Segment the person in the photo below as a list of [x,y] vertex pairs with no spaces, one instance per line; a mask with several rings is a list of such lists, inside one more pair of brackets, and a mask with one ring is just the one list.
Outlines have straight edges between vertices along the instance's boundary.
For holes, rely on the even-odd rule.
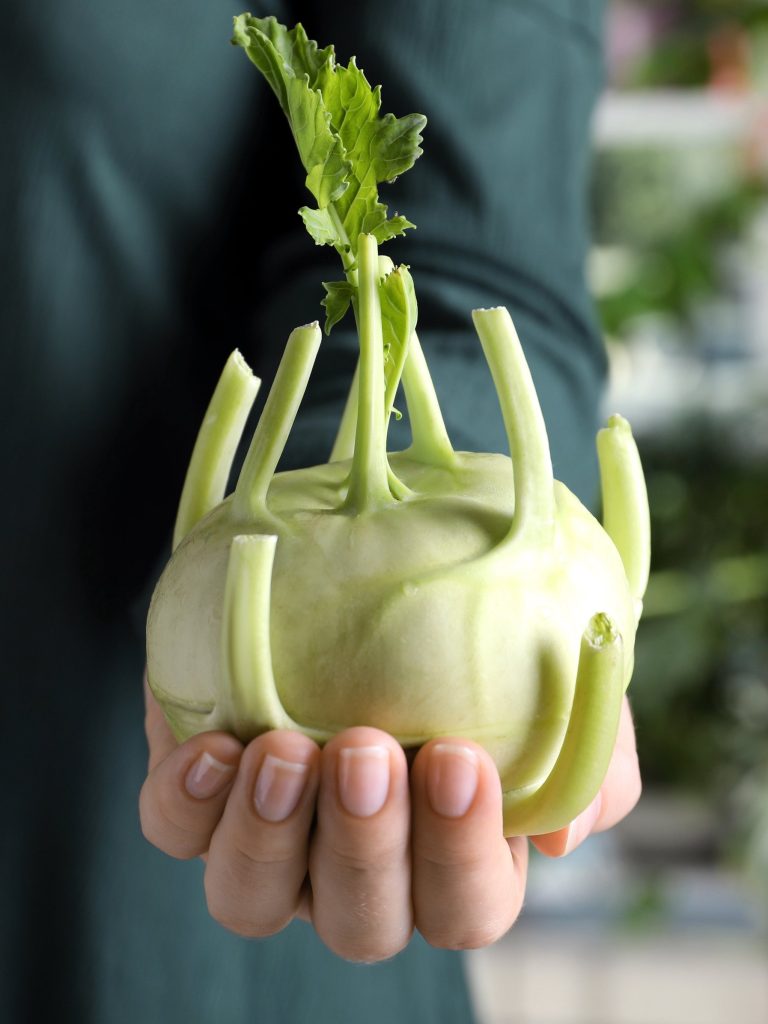
[[[300,734],[270,733],[244,746],[227,734],[204,734],[177,746],[151,696],[146,695],[147,772],[140,687],[147,594],[167,555],[175,505],[200,415],[227,352],[238,345],[267,380],[292,326],[317,318],[327,254],[314,248],[294,212],[305,200],[292,142],[271,94],[241,54],[226,46],[233,10],[222,1],[85,5],[69,0],[47,10],[16,6],[3,37],[5,159],[2,174],[3,451],[5,564],[3,578],[4,750],[11,770],[2,858],[4,964],[0,1018],[102,1024],[402,1021],[468,1022],[473,1016],[458,949],[492,943],[515,922],[525,889],[527,840],[501,838],[498,781],[488,756],[475,744],[436,741],[420,751],[409,771],[402,749],[385,733],[362,726],[338,736],[321,751]],[[310,36],[358,58],[372,82],[383,82],[385,109],[428,114],[424,157],[385,197],[419,226],[390,249],[412,268],[420,303],[420,335],[456,448],[504,451],[503,426],[468,316],[471,307],[506,304],[517,322],[547,420],[556,474],[587,502],[597,491],[593,443],[606,360],[584,281],[589,117],[601,83],[601,0],[437,2],[339,5],[276,1],[253,12],[304,24]],[[356,358],[353,334],[337,328],[323,346],[283,468],[326,460]],[[629,812],[640,791],[630,709],[625,705],[616,751],[599,798],[569,829],[531,840],[543,853],[558,857]]]

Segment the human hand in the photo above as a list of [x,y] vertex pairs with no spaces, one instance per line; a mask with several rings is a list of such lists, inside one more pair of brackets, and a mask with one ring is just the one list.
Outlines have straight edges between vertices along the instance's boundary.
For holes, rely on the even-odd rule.
[[[201,855],[206,862],[204,887],[210,913],[224,928],[248,937],[276,934],[296,916],[312,923],[323,942],[344,959],[370,963],[389,958],[406,946],[415,926],[432,946],[444,948],[477,948],[493,943],[512,926],[522,906],[527,870],[527,839],[503,839],[500,789],[497,771],[487,752],[469,740],[432,740],[417,753],[410,770],[404,751],[390,735],[370,727],[355,727],[338,734],[322,749],[298,732],[273,731],[244,746],[230,734],[210,731],[177,745],[158,705],[145,684],[149,772],[140,795],[141,824],[146,838],[166,854],[186,859]],[[640,791],[630,767],[634,741],[628,709],[597,813],[591,807],[568,829],[532,840],[543,853],[555,856],[568,852],[583,838],[585,815],[592,815],[590,830],[606,828],[630,809]]]

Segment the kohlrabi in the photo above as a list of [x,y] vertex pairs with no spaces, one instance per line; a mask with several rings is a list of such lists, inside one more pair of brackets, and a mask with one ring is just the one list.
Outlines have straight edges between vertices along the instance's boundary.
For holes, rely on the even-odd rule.
[[[359,365],[329,463],[277,474],[276,468],[303,396],[322,336],[317,322],[292,332],[234,491],[224,499],[231,463],[259,384],[237,351],[229,358],[206,414],[189,467],[176,526],[173,555],[158,584],[150,608],[147,637],[149,683],[179,740],[208,729],[227,729],[245,741],[270,728],[298,729],[322,743],[344,727],[367,723],[392,733],[406,749],[441,735],[473,738],[491,752],[502,778],[505,834],[542,833],[565,825],[591,801],[601,784],[615,741],[622,697],[632,672],[634,639],[649,568],[648,504],[638,454],[627,422],[615,415],[598,435],[605,530],[552,473],[547,434],[531,377],[509,314],[504,308],[474,310],[472,316],[499,398],[512,456],[456,452],[451,446],[416,332],[416,302],[410,273],[378,254],[378,245],[412,227],[402,216],[388,217],[377,187],[408,170],[420,154],[422,115],[381,116],[380,97],[354,63],[336,65],[332,47],[318,49],[299,26],[289,31],[274,20],[241,15],[233,38],[267,79],[288,118],[315,205],[299,211],[315,243],[334,246],[341,257],[345,278],[325,285],[326,332],[353,307],[360,343]],[[387,428],[398,384],[402,383],[413,443],[403,452],[386,453]]]

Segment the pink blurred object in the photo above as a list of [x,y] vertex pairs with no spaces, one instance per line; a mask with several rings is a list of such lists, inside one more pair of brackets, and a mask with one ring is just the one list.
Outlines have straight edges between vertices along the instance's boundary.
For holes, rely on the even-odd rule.
[[612,85],[620,86],[625,83],[635,65],[643,58],[648,55],[661,38],[682,21],[682,11],[674,0],[664,4],[650,4],[636,0],[614,0],[608,7],[606,26],[606,52],[609,80]]
[[656,38],[654,12],[646,6],[627,2],[616,2],[609,5],[606,26],[606,55],[609,81],[614,85],[620,85],[625,81],[630,70],[638,61],[651,50]]

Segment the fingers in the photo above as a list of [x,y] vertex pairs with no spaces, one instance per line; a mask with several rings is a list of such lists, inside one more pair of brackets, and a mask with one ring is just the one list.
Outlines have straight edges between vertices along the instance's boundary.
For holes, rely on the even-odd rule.
[[210,843],[205,876],[205,889],[209,912],[221,925],[238,934],[249,937],[262,937],[277,933],[292,920],[300,906],[307,869],[307,851],[319,779],[320,750],[310,739],[297,732],[275,731],[261,736],[249,744],[242,757],[236,780]]
[[333,738],[323,751],[317,827],[311,847],[309,865],[312,890],[312,921],[319,936],[331,950],[346,959],[361,962],[376,962],[393,956],[407,944],[413,928],[410,892],[410,857],[409,853],[410,809],[407,762],[402,748],[391,736],[370,727],[351,728]]
[[629,702],[625,695],[622,708],[616,744],[603,785],[592,803],[569,826],[549,834],[531,837],[532,843],[544,854],[555,857],[562,856],[571,852],[592,833],[606,830],[612,827],[629,814],[640,798],[642,785],[636,746],[635,734]]
[[163,748],[163,760],[153,742],[152,734],[148,728],[150,743],[150,761],[154,763],[142,787],[139,800],[139,808],[142,831],[149,842],[172,857],[187,859],[203,854],[208,848],[212,834],[223,812],[229,790],[234,780],[243,745],[235,738],[225,733],[202,733],[168,752]]
[[432,946],[455,949],[480,948],[498,940],[512,925],[521,911],[527,868],[527,842],[523,836],[508,840],[503,839],[501,790],[497,771],[491,757],[477,744],[463,740],[442,739],[430,743],[419,752],[412,769],[413,831],[413,896],[416,927]]

